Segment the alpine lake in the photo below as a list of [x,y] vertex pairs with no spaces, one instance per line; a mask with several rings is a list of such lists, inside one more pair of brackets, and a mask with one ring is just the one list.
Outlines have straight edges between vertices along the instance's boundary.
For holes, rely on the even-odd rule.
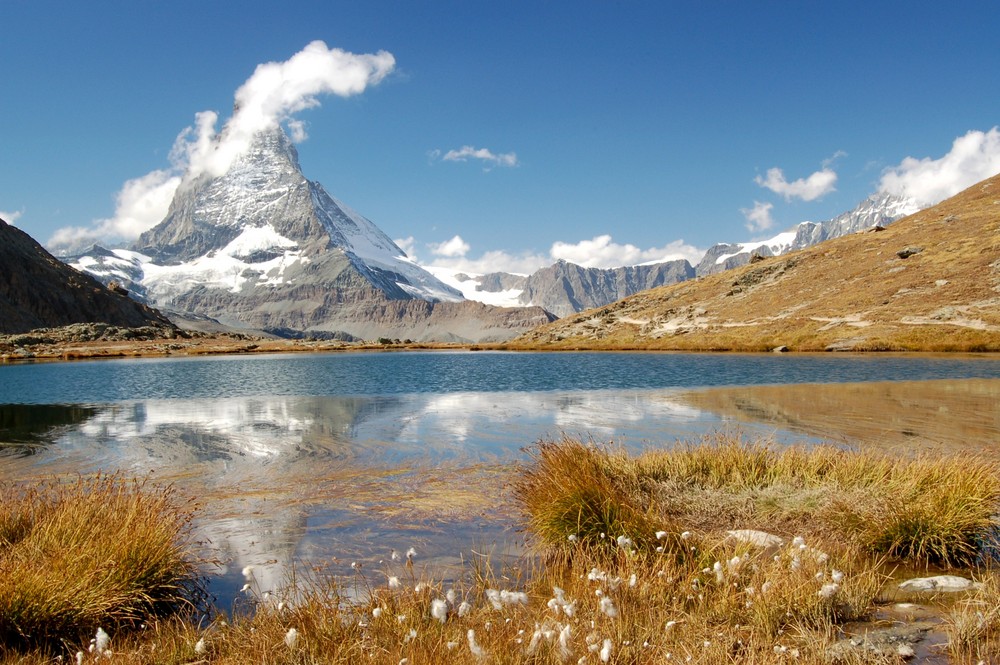
[[782,445],[830,444],[899,454],[1000,454],[1000,358],[992,356],[733,354],[409,351],[85,361],[0,365],[0,482],[26,482],[114,471],[174,486],[200,503],[194,527],[205,557],[217,561],[205,570],[218,607],[231,605],[244,582],[242,568],[252,564],[261,592],[281,586],[298,566],[311,566],[349,577],[355,567],[370,575],[400,564],[392,557],[415,549],[414,567],[438,579],[459,575],[478,557],[497,565],[516,565],[526,546],[509,483],[518,465],[530,463],[531,446],[540,440],[572,436],[633,451],[696,442],[719,431]]

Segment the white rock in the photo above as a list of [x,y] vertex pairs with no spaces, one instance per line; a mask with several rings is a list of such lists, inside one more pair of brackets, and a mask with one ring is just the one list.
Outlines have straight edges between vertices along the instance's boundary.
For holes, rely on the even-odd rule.
[[966,578],[952,575],[941,575],[923,578],[915,578],[899,583],[899,589],[903,591],[947,593],[965,591],[978,588],[980,584]]
[[779,536],[764,531],[749,529],[741,529],[727,531],[728,539],[734,541],[747,544],[762,549],[766,554],[775,552],[784,545],[785,541]]

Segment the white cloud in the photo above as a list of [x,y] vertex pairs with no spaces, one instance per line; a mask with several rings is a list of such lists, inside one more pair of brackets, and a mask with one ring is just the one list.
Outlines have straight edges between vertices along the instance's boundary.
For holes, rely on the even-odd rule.
[[515,274],[530,274],[538,269],[554,262],[551,257],[526,251],[519,254],[510,253],[500,250],[487,251],[477,258],[471,258],[467,256],[451,257],[437,257],[425,265],[440,267],[467,273],[482,274],[496,272],[507,272]]
[[752,232],[757,232],[769,229],[775,224],[771,214],[773,207],[773,203],[755,201],[752,209],[741,209],[748,222],[745,227]]
[[16,220],[20,218],[23,214],[24,210],[22,209],[17,211],[6,211],[0,210],[0,218],[6,222],[11,225],[15,225]]
[[663,247],[643,249],[631,244],[616,244],[610,235],[606,234],[574,243],[569,243],[558,241],[551,246],[550,254],[553,259],[560,259],[586,267],[608,268],[656,262],[661,262],[684,259],[694,262],[699,261],[704,252],[679,240],[669,243]]
[[455,235],[450,240],[440,243],[428,245],[434,255],[445,257],[461,257],[468,253],[470,249],[470,245],[463,240],[459,235]]
[[778,194],[784,197],[787,201],[796,198],[805,201],[813,201],[835,190],[837,175],[831,168],[825,167],[804,179],[801,178],[792,182],[786,180],[782,169],[775,167],[768,170],[766,178],[758,175],[754,180],[758,185]]
[[245,152],[256,133],[287,123],[293,141],[299,142],[307,138],[304,123],[293,117],[296,112],[319,106],[318,95],[330,94],[346,97],[362,93],[366,88],[383,80],[395,67],[395,58],[385,50],[374,54],[355,54],[327,46],[324,42],[316,40],[285,61],[260,64],[234,94],[234,112],[220,132],[215,132],[219,114],[211,110],[196,113],[194,126],[186,128],[178,135],[170,154],[170,168],[153,172],[125,183],[116,198],[115,217],[97,221],[90,227],[71,227],[58,230],[49,242],[50,248],[71,252],[70,243],[81,249],[82,244],[110,236],[116,240],[133,240],[166,216],[173,194],[181,183],[204,174],[215,176],[225,173],[236,158]]
[[[428,265],[471,273],[507,272],[518,274],[529,274],[561,259],[585,267],[608,268],[685,259],[693,264],[699,261],[706,252],[678,240],[658,248],[642,249],[634,245],[614,243],[610,235],[603,235],[573,243],[558,241],[553,244],[547,254],[533,252],[511,253],[500,251],[489,251],[476,258],[467,256],[471,248],[459,235],[444,243],[427,245],[436,256]],[[455,252],[450,254],[441,253],[442,248]]]
[[944,199],[954,195],[980,181],[1000,172],[1000,129],[995,127],[987,132],[973,130],[955,139],[950,151],[940,159],[906,157],[898,166],[885,170],[878,189],[897,195],[911,197],[924,206],[934,205]]
[[473,159],[480,160],[489,167],[497,166],[508,167],[516,167],[519,163],[515,152],[497,154],[486,148],[477,148],[467,145],[459,149],[453,149],[443,153],[439,150],[434,150],[429,153],[432,159],[440,158],[444,161],[463,162]]
[[409,236],[401,239],[394,239],[394,243],[403,250],[404,254],[413,261],[417,261],[416,250],[416,242],[413,236]]

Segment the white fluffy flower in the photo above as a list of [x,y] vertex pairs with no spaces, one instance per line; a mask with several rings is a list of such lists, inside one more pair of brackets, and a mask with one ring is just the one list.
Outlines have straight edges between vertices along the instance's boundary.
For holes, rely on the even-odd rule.
[[447,604],[445,600],[441,599],[435,599],[431,602],[430,609],[430,613],[432,617],[443,623],[447,620]]
[[100,626],[97,630],[94,644],[97,654],[102,654],[109,649],[108,648],[110,641],[110,637]]
[[611,657],[612,649],[612,641],[609,639],[604,639],[602,647],[600,653],[600,658],[601,662],[609,662]]
[[470,650],[476,658],[483,658],[486,656],[485,652],[482,648],[476,641],[475,636],[475,632],[473,629],[469,629],[467,633],[467,639]]
[[818,595],[822,598],[828,599],[833,597],[838,592],[840,588],[838,584],[834,583],[827,583],[829,584],[824,584],[818,593]]
[[289,649],[294,649],[298,641],[298,631],[293,627],[288,630],[284,638],[284,642]]

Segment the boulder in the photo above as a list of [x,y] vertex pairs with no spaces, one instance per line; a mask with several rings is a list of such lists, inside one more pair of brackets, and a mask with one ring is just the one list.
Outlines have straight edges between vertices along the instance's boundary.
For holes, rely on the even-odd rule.
[[941,575],[929,577],[909,579],[899,584],[900,591],[931,593],[950,593],[967,591],[978,588],[981,584],[963,577],[952,575]]
[[785,544],[785,540],[776,535],[764,531],[749,529],[740,529],[727,531],[727,540],[744,544],[763,550],[765,554],[773,554]]

